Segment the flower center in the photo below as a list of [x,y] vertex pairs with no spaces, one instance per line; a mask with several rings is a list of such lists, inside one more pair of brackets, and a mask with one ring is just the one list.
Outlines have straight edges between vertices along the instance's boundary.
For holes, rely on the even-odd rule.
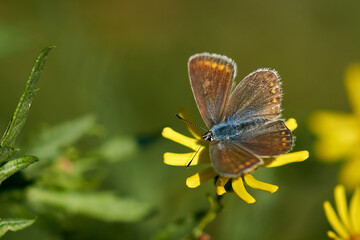
[[360,240],[360,234],[352,234],[349,239],[350,240]]

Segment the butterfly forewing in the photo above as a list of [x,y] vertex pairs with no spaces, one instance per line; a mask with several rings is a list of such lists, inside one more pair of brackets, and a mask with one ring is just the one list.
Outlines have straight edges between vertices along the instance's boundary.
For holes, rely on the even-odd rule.
[[276,121],[267,122],[256,127],[243,132],[242,134],[236,135],[238,136],[232,140],[239,144],[246,149],[255,154],[259,156],[275,156],[283,154],[291,150],[293,143],[293,138],[290,130],[285,125],[284,121],[280,120],[274,120]]
[[259,165],[263,163],[261,159],[257,157],[253,154],[238,145],[239,144],[228,142],[214,141],[210,143],[210,153],[213,167],[220,175],[230,177],[232,178],[242,176],[242,175],[251,171]]
[[192,89],[198,108],[203,119],[208,128],[210,128],[214,125],[224,120],[225,116],[225,109],[228,103],[231,88],[236,72],[236,65],[232,60],[226,57],[214,54],[203,53],[192,56],[189,60],[188,64],[189,76]]
[[259,69],[246,77],[239,83],[231,94],[228,107],[227,105],[226,114],[227,118],[241,122],[247,121],[251,119],[261,118],[266,119],[273,119],[279,116],[281,111],[281,106],[282,96],[279,78],[276,72],[268,69]]

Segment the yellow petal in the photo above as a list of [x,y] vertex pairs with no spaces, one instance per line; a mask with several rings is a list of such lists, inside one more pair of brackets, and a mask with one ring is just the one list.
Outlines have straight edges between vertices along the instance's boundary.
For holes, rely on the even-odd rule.
[[210,163],[210,160],[208,151],[203,148],[195,155],[195,152],[187,153],[174,153],[166,152],[163,157],[164,157],[164,163],[169,165],[176,166],[187,166],[192,157],[193,159],[190,165],[191,166],[197,165],[199,164]]
[[314,147],[315,152],[318,157],[319,155],[321,161],[332,163],[330,162],[336,162],[342,160],[348,156],[348,155],[353,149],[350,145],[340,144],[332,139],[328,138],[330,139],[322,139],[317,142],[315,142]]
[[199,186],[203,183],[217,176],[218,175],[214,170],[212,167],[210,167],[200,171],[194,175],[186,179],[186,186],[190,188],[195,188]]
[[311,116],[310,121],[310,127],[313,132],[318,135],[319,140],[315,145],[315,149],[317,153],[323,160],[332,161],[339,159],[344,157],[350,153],[356,148],[360,138],[359,134],[360,130],[359,126],[357,119],[353,115],[335,112],[325,111],[318,111]]
[[[199,128],[194,125],[189,123],[185,121],[186,124],[189,131],[196,139],[201,140],[202,138],[202,134],[199,129]],[[187,110],[183,109],[179,114],[181,117],[191,122],[193,122],[193,120]]]
[[350,204],[350,218],[352,223],[353,229],[354,227],[354,232],[359,233],[360,233],[360,187],[357,187],[352,197]]
[[334,192],[335,200],[337,211],[342,222],[348,230],[350,233],[352,230],[352,226],[351,228],[349,214],[347,204],[346,195],[344,186],[340,185],[337,185]]
[[293,118],[288,119],[286,122],[286,126],[290,129],[288,130],[294,131],[297,127],[298,126],[296,120]]
[[332,231],[328,231],[327,233],[328,237],[336,240],[343,240],[341,238],[336,235],[337,234]]
[[349,98],[351,104],[355,113],[356,113],[359,118],[360,116],[360,67],[360,63],[354,63],[347,68],[345,75],[345,81]]
[[228,181],[229,179],[228,177],[220,176],[219,177],[217,180],[216,185],[216,191],[218,195],[222,195],[226,193],[225,186],[225,185]]
[[249,186],[255,189],[266,191],[270,193],[273,193],[277,191],[278,190],[278,186],[271,184],[260,181],[255,179],[252,175],[248,174],[245,174],[244,177],[244,179]]
[[328,201],[325,201],[323,205],[325,212],[327,218],[329,223],[332,227],[339,235],[341,238],[348,239],[349,235],[348,233],[342,224],[339,220],[334,210],[331,205]]
[[357,186],[360,185],[360,157],[355,157],[357,158],[347,160],[341,167],[340,169],[339,176],[340,182],[344,184],[347,189],[353,189]]
[[202,145],[200,144],[199,144],[198,140],[193,138],[190,138],[179,133],[168,127],[165,127],[162,132],[162,136],[171,140],[178,143],[188,147],[194,150],[195,151]]
[[276,167],[291,163],[296,162],[301,162],[305,160],[309,157],[309,152],[305,150],[303,151],[301,151],[289,153],[276,157],[268,158],[263,158],[264,164],[263,166],[266,167],[270,168],[271,167]]
[[348,133],[352,133],[353,130],[358,128],[358,124],[357,120],[353,115],[339,112],[331,111],[318,111],[313,113],[310,119],[310,126],[311,130],[322,137],[337,137],[343,135],[347,135]]
[[232,179],[232,187],[235,193],[243,200],[247,203],[250,204],[254,203],[257,201],[246,191],[242,178],[240,177],[238,178],[236,178]]

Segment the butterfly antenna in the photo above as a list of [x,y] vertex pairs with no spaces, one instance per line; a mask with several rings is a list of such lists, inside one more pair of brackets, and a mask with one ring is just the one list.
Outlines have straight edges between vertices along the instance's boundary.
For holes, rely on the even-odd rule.
[[180,115],[176,114],[176,117],[179,118],[179,119],[184,121],[197,127],[205,131],[205,132],[209,131],[204,128],[188,120],[181,117]]
[[193,160],[200,150],[204,145],[206,142],[206,140],[203,141],[203,142],[197,150],[189,162],[186,166],[187,169],[191,164]]

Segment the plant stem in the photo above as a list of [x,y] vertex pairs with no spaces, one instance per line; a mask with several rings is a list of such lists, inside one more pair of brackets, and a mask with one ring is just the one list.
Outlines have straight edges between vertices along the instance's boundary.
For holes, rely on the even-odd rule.
[[[222,196],[217,196],[214,198],[209,194],[207,194],[207,198],[210,204],[210,206],[206,213],[201,218],[198,223],[193,229],[190,235],[186,238],[187,240],[194,239],[203,239],[201,238],[204,234],[204,230],[207,225],[214,220],[219,213],[220,213],[223,208],[223,206],[221,203]],[[207,239],[206,235],[205,237],[204,235],[204,239]]]

